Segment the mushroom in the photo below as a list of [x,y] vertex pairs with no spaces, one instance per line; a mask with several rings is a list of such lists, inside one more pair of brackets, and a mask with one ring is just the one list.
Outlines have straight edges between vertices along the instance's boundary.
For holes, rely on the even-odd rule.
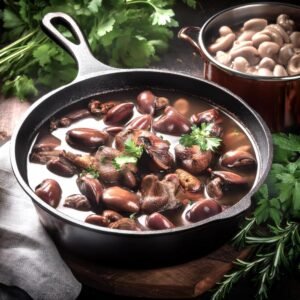
[[236,37],[236,35],[232,32],[220,37],[211,45],[208,48],[211,53],[215,53],[218,51],[226,51],[230,49],[231,48]]
[[293,55],[295,53],[294,48],[295,47],[291,44],[286,44],[279,50],[278,59],[278,63],[285,66],[287,65],[289,60]]
[[135,220],[128,218],[123,218],[121,219],[116,221],[109,224],[109,228],[116,229],[124,230],[137,231],[141,231],[141,229],[138,225]]
[[222,210],[221,206],[214,200],[212,199],[206,199],[204,200],[200,200],[195,203],[192,207],[186,214],[186,219],[191,222],[197,222],[205,219],[215,215],[221,212]]
[[182,134],[186,133],[190,131],[190,123],[188,119],[183,115],[179,113],[176,109],[170,106],[168,106],[164,111],[164,113],[158,120],[154,121],[153,126],[154,130],[163,133],[178,136]]
[[282,27],[287,33],[291,33],[293,31],[295,24],[293,20],[291,20],[289,16],[285,14],[282,14],[277,17],[276,23]]
[[258,48],[258,53],[262,58],[265,57],[273,58],[279,51],[280,47],[277,43],[271,42],[266,41],[261,43]]
[[77,168],[66,159],[63,157],[53,157],[48,161],[46,165],[48,170],[54,173],[55,174],[65,177],[71,177],[76,174],[77,170]]
[[267,69],[271,71],[273,70],[276,64],[274,60],[273,59],[268,57],[263,57],[258,66],[260,67],[258,68],[263,68]]
[[73,123],[77,121],[91,116],[91,114],[89,110],[87,109],[81,109],[72,112],[58,119],[55,119],[51,120],[50,125],[50,131],[52,131],[60,127],[67,127]]
[[200,180],[194,176],[184,170],[180,169],[178,169],[177,168],[176,173],[178,176],[180,184],[183,188],[184,190],[192,192],[197,192],[201,189],[202,185]]
[[213,156],[211,151],[201,151],[199,146],[195,145],[191,147],[185,147],[182,145],[178,144],[175,148],[175,152],[176,160],[177,164],[190,173],[195,175],[199,174],[205,170],[206,170],[209,165],[211,161]]
[[224,65],[229,66],[230,66],[232,59],[231,55],[228,53],[221,51],[219,51],[217,52],[215,57],[217,61]]
[[273,72],[267,68],[260,68],[257,70],[257,74],[260,76],[273,76]]
[[245,47],[240,47],[231,49],[229,53],[230,53],[233,59],[237,57],[243,57],[248,61],[250,65],[254,65],[258,63],[259,61],[259,53],[257,49],[255,47],[251,46],[243,46]]
[[125,123],[130,120],[133,115],[133,111],[134,105],[132,102],[124,102],[126,103],[121,103],[115,106],[108,110],[103,119],[104,123],[107,125],[117,126]]
[[298,54],[294,54],[296,55],[292,56],[288,63],[287,70],[288,74],[292,76],[300,74],[300,53]]
[[102,116],[107,114],[108,111],[118,104],[118,102],[114,101],[110,101],[103,103],[98,100],[91,100],[89,103],[88,107],[90,112],[98,117]]
[[219,28],[219,32],[220,36],[225,36],[231,33],[233,33],[233,32],[231,28],[227,26],[222,26]]
[[71,146],[77,149],[79,149],[83,151],[93,151],[97,150],[99,146],[106,144],[108,141],[109,136],[107,132],[94,129],[90,128],[74,128],[66,132],[66,142]]
[[232,64],[232,68],[235,70],[242,72],[246,72],[249,67],[249,62],[243,57],[239,57],[241,56],[237,57],[233,60]]
[[252,18],[244,23],[243,27],[243,31],[249,31],[247,30],[255,31],[257,32],[262,30],[263,29],[267,26],[268,22],[266,19],[260,18]]
[[223,196],[223,189],[222,191],[223,182],[221,178],[217,177],[215,178],[214,178],[208,183],[206,187],[206,191],[209,197],[212,198],[217,199],[221,199]]
[[91,205],[87,197],[81,194],[72,194],[65,198],[65,200],[63,206],[66,207],[71,208],[82,211],[87,211],[91,210]]
[[94,178],[88,174],[84,175],[77,178],[76,183],[81,193],[87,197],[93,207],[95,208],[99,205],[103,190],[102,184],[100,183],[98,179]]
[[139,211],[140,209],[139,198],[137,194],[117,186],[113,186],[104,190],[102,197],[103,202],[107,208],[115,210],[119,212],[135,213]]
[[219,112],[217,109],[213,108],[213,109],[206,110],[192,115],[190,119],[192,124],[200,125],[203,123],[218,123],[222,122]]
[[238,148],[236,150],[232,150],[228,151],[221,156],[220,159],[220,165],[224,167],[231,168],[239,167],[252,166],[256,165],[256,161],[255,157],[249,152]]
[[55,208],[57,207],[61,198],[62,192],[61,188],[57,181],[56,181],[52,179],[44,179],[35,189],[35,194],[39,197],[45,202],[51,206]]
[[247,184],[248,182],[247,178],[239,175],[235,173],[226,171],[211,171],[211,173],[213,176],[214,177],[220,177],[224,182],[228,184],[241,185]]
[[172,169],[174,165],[174,160],[172,155],[169,151],[170,145],[168,141],[162,139],[151,133],[147,131],[143,131],[138,138],[137,144],[143,146],[144,150],[142,155],[138,163],[139,166],[146,168],[152,172],[156,172],[167,171]]
[[275,65],[273,72],[273,76],[277,77],[288,76],[288,74],[285,68],[281,65],[277,64],[278,65]]
[[86,217],[85,222],[91,224],[103,227],[108,227],[109,223],[109,220],[103,216],[95,214],[93,214]]
[[300,48],[300,32],[298,31],[293,32],[290,36],[290,39],[292,44],[294,47],[295,48]]
[[150,129],[152,125],[152,120],[153,120],[151,115],[141,115],[143,116],[139,116],[133,119],[127,124],[126,125],[125,129],[135,129],[150,130]]
[[175,208],[180,206],[181,202],[176,198],[176,195],[179,185],[178,181],[174,180],[173,175],[172,179],[168,177],[161,181],[160,182],[156,175],[150,174],[144,177],[141,183],[141,195],[142,193],[141,202],[141,209],[144,213],[149,214],[156,212]]
[[142,92],[137,96],[137,110],[142,114],[148,114],[152,115],[163,109],[169,105],[169,100],[165,97],[158,97],[154,95],[151,91],[147,90]]
[[175,227],[175,225],[167,218],[161,214],[157,212],[155,212],[146,218],[146,224],[150,229],[157,230],[170,229]]
[[251,41],[251,40],[253,36],[256,32],[257,31],[251,30],[246,30],[242,32],[239,36],[237,40],[238,41]]
[[263,32],[259,31],[260,32],[255,33],[252,37],[253,46],[258,47],[261,43],[266,41],[270,41],[272,40],[270,36]]

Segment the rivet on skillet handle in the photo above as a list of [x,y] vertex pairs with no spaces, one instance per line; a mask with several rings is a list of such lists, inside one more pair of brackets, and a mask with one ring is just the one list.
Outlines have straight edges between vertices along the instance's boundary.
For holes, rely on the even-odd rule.
[[201,58],[206,61],[206,57],[201,48],[195,40],[191,37],[190,37],[188,33],[192,33],[191,32],[200,34],[199,33],[201,30],[201,28],[196,26],[188,26],[190,27],[185,27],[183,28],[179,31],[177,36],[181,39],[186,41],[192,45],[195,50],[199,53]]
[[[83,34],[79,27],[73,18],[68,15],[64,13],[58,12],[52,12],[48,13],[43,17],[41,26],[43,30],[50,38],[67,51],[74,57],[78,65],[78,72],[77,76],[74,81],[80,80],[80,78],[88,74],[96,72],[112,70],[113,68],[106,65],[97,60],[92,54],[86,39]],[[78,44],[76,44],[67,39],[55,26],[59,24],[63,25],[71,31],[76,41],[78,41]]]

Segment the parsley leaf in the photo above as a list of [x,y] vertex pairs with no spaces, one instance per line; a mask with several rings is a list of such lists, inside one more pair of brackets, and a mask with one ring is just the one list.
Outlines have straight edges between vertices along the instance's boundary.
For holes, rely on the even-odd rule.
[[220,146],[222,139],[220,138],[211,136],[211,133],[213,124],[211,122],[210,124],[202,123],[200,128],[194,125],[190,128],[192,129],[190,133],[182,135],[179,141],[179,143],[186,147],[190,147],[194,145],[198,145],[202,151],[209,151],[209,150],[213,151]]
[[138,160],[142,155],[143,151],[143,147],[141,146],[136,145],[132,139],[129,139],[124,142],[125,149],[123,154],[115,158],[114,157],[113,163],[114,167],[118,170],[120,170],[123,165],[128,163],[132,163],[136,164]]
[[113,160],[113,163],[114,167],[118,170],[120,170],[123,165],[129,163],[137,163],[137,159],[138,160],[136,157],[125,155],[121,155],[117,157]]
[[98,170],[97,170],[93,167],[92,166],[87,168],[81,173],[81,177],[83,175],[89,174],[94,178],[99,178],[100,175]]

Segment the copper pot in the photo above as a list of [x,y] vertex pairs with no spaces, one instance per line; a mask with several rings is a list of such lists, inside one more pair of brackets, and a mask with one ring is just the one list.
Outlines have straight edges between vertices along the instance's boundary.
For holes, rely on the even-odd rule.
[[[275,22],[278,15],[283,14],[289,15],[299,27],[300,21],[300,6],[272,2],[237,6],[221,11],[210,18],[201,28],[197,27],[188,27],[182,28],[178,34],[178,37],[189,42],[196,48],[204,62],[204,77],[217,83],[229,89],[241,97],[253,107],[264,119],[272,131],[280,131],[300,127],[300,75],[295,76],[273,77],[258,76],[244,73],[234,70],[220,63],[211,55],[207,49],[209,45],[211,45],[218,35],[218,30],[221,26],[226,25],[234,29],[241,28],[243,23],[247,20],[253,18],[265,18],[270,22]],[[197,43],[189,34],[195,31],[198,35]]]

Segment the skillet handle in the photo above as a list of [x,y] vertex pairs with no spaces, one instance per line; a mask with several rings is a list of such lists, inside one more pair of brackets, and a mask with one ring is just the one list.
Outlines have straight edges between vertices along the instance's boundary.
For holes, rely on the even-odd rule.
[[[102,63],[95,58],[92,54],[89,46],[86,39],[83,34],[78,25],[73,18],[68,15],[64,13],[58,12],[52,12],[48,13],[43,17],[41,26],[44,32],[54,41],[72,55],[75,59],[78,65],[78,72],[77,76],[74,81],[78,80],[84,76],[95,72],[104,71],[114,70],[115,69]],[[72,33],[76,43],[74,43],[66,38],[55,26],[59,24],[65,26]]]

